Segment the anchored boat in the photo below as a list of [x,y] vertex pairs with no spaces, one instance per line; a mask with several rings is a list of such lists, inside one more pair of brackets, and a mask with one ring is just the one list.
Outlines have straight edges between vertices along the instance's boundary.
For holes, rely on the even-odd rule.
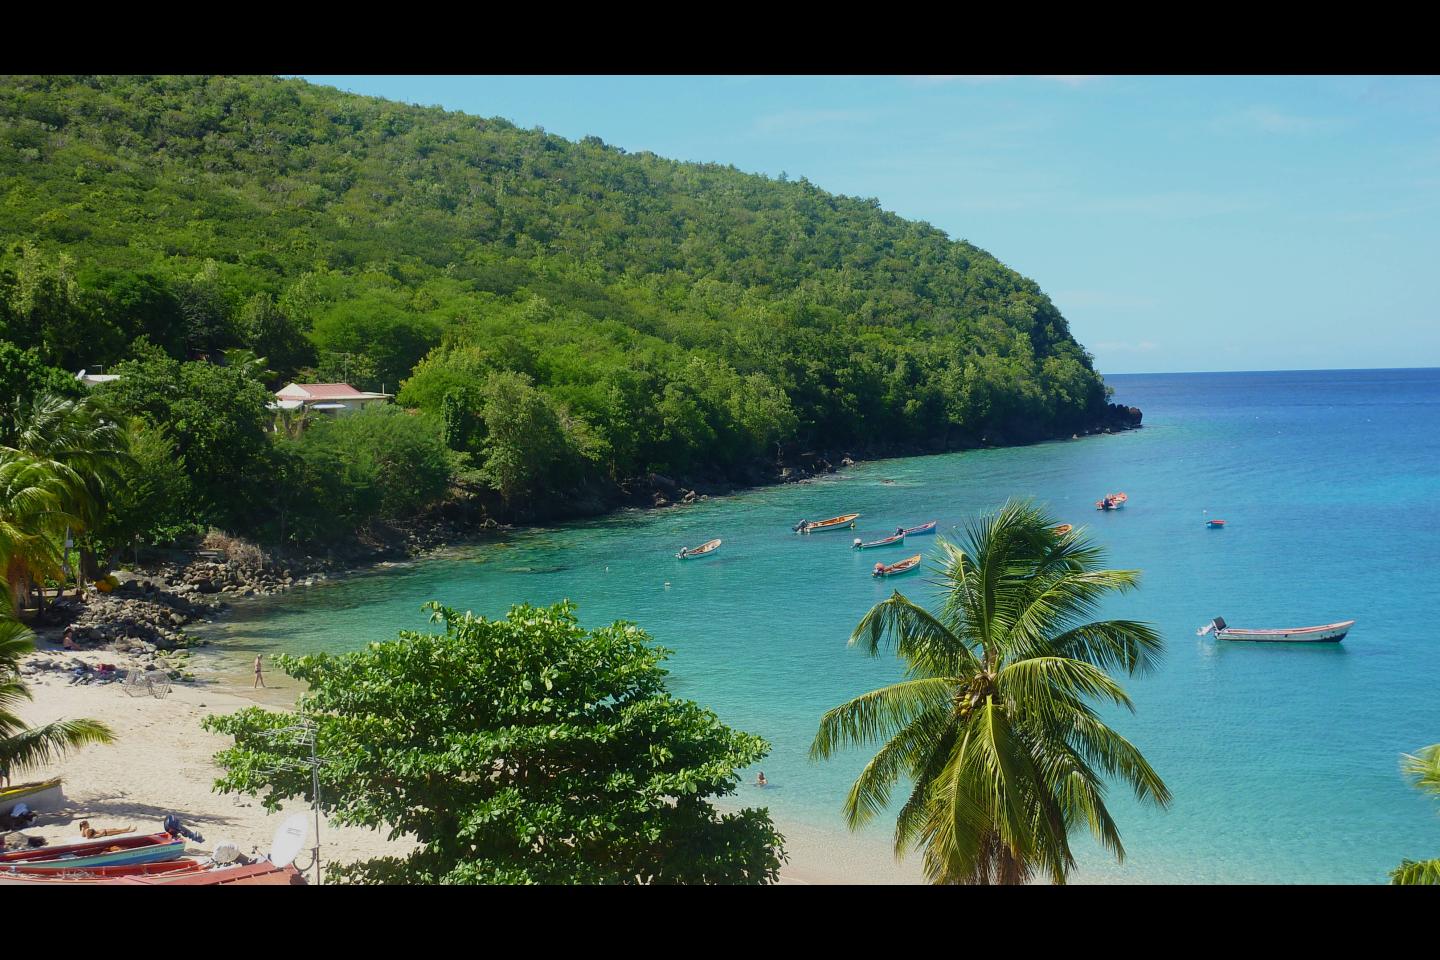
[[1073,525],[1066,523],[1054,527],[1051,532],[1057,536],[1062,537],[1071,532]]
[[1222,519],[1211,519],[1206,521],[1206,527],[1213,529],[1219,529],[1225,526],[1226,521]]
[[1128,495],[1122,492],[1107,495],[1095,503],[1096,508],[1102,510],[1117,510],[1122,508],[1128,500]]
[[716,551],[721,545],[723,541],[717,538],[709,541],[695,548],[684,548],[676,555],[678,559],[686,560],[708,555]]
[[892,546],[903,546],[905,539],[906,533],[898,533],[889,537],[866,543],[856,538],[852,546],[856,550],[864,550]]
[[803,521],[795,527],[796,532],[805,534],[847,528],[853,529],[855,522],[861,514],[851,513],[816,522]]
[[871,574],[875,577],[884,577],[900,575],[911,572],[918,568],[923,556],[918,554],[891,565],[886,565],[878,562]]
[[912,528],[903,529],[906,536],[933,534],[935,531],[939,520],[933,520],[929,522]]
[[1338,642],[1343,640],[1356,621],[1350,620],[1323,625],[1297,628],[1271,629],[1242,629],[1229,627],[1222,617],[1216,617],[1205,627],[1197,631],[1197,635],[1204,636],[1213,630],[1217,639],[1237,641],[1272,642]]

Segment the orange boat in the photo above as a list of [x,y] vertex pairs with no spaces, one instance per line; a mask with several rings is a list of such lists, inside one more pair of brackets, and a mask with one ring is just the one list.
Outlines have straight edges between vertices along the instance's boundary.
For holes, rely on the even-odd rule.
[[1071,532],[1073,525],[1066,523],[1052,528],[1052,532],[1057,536],[1062,536],[1062,537]]
[[851,513],[816,522],[803,521],[795,528],[798,533],[809,533],[848,528],[853,529],[855,522],[861,514]]
[[888,565],[877,563],[871,575],[875,577],[884,577],[900,575],[911,572],[919,568],[923,556],[918,554],[893,564]]
[[1123,492],[1108,495],[1095,503],[1096,508],[1102,510],[1117,510],[1123,507],[1128,500],[1128,495]]

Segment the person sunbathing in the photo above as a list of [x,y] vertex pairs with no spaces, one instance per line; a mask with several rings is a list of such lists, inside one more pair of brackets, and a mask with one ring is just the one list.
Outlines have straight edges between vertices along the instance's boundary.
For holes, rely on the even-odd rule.
[[88,820],[80,821],[79,828],[80,835],[86,839],[94,839],[131,833],[135,830],[134,825],[124,828],[114,828],[99,830],[92,828]]

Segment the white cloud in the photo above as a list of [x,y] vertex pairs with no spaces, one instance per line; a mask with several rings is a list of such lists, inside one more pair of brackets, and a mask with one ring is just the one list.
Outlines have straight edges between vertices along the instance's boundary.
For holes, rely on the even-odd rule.
[[1219,117],[1213,123],[1214,128],[1222,132],[1255,132],[1286,135],[1309,134],[1327,131],[1340,125],[1341,121],[1333,118],[1313,117],[1285,112],[1265,105],[1256,105],[1241,111]]
[[1153,341],[1143,340],[1138,342],[1115,341],[1096,343],[1091,346],[1092,352],[1096,354],[1107,353],[1148,353],[1159,349],[1160,345]]

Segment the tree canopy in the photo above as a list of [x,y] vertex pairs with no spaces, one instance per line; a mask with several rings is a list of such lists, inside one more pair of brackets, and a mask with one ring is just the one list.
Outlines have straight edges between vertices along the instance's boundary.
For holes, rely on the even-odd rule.
[[[316,750],[329,759],[321,774],[321,806],[333,823],[365,826],[419,841],[415,853],[337,866],[335,875],[357,883],[763,883],[773,881],[784,858],[781,838],[763,808],[720,813],[712,801],[733,794],[740,769],[765,757],[769,745],[758,737],[729,729],[711,712],[665,690],[664,652],[639,627],[623,622],[588,630],[579,626],[572,606],[516,606],[500,621],[430,605],[444,633],[411,632],[352,654],[276,658],[283,670],[310,685],[299,708],[316,726]],[[294,764],[297,746],[264,734],[294,723],[294,715],[255,707],[204,721],[206,728],[234,736],[236,744],[216,757],[225,772],[216,789],[261,796],[267,808],[312,794],[310,773]]]

